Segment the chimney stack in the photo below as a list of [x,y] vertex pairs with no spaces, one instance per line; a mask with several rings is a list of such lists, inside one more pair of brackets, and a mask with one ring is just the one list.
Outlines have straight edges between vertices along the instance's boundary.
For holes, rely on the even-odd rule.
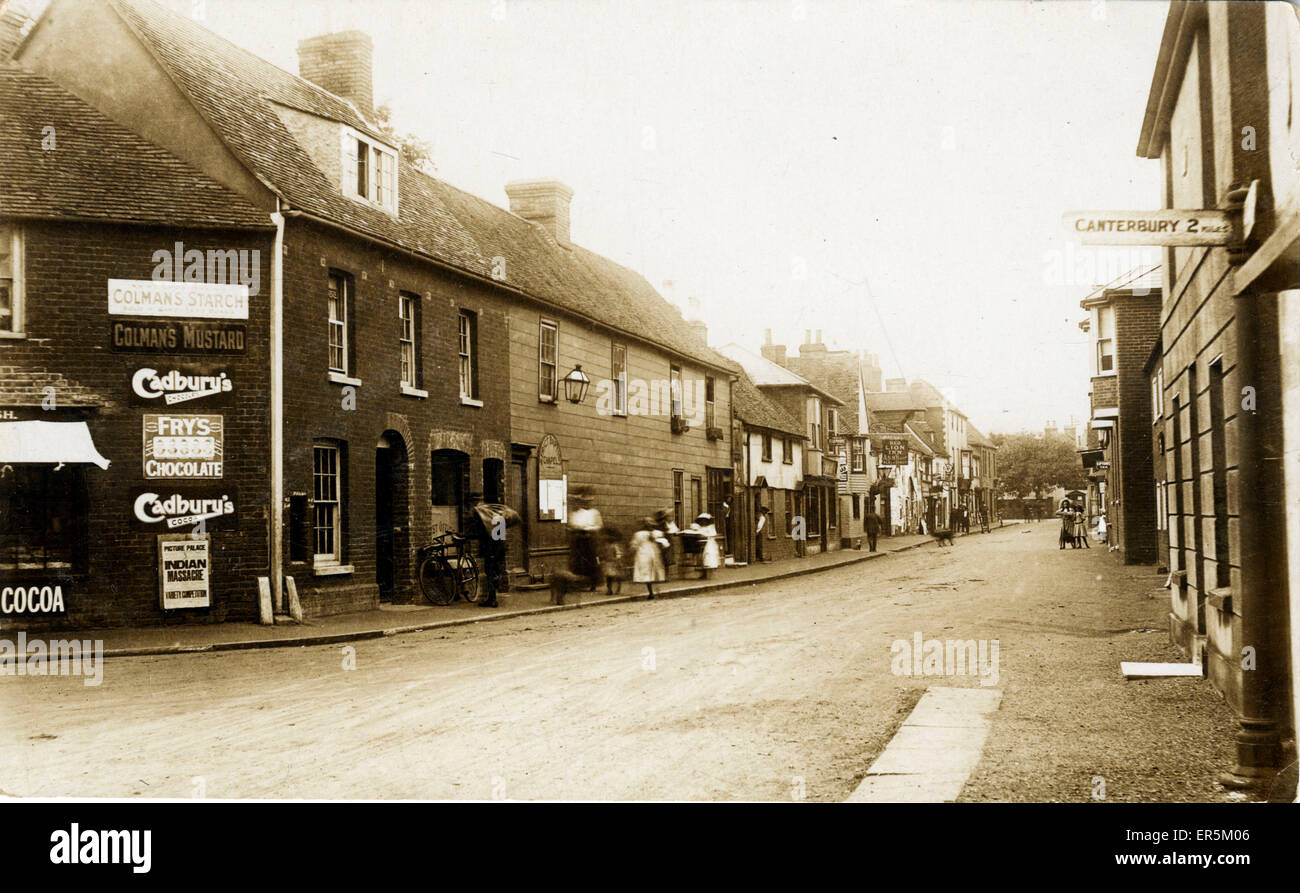
[[786,347],[782,344],[773,344],[771,337],[771,330],[767,329],[765,335],[766,343],[760,347],[760,353],[767,360],[783,367],[787,365]]
[[513,180],[505,186],[511,212],[527,220],[543,225],[561,245],[567,246],[570,242],[570,202],[574,192],[569,186],[555,179]]
[[812,330],[806,330],[805,339],[805,343],[799,346],[799,357],[807,357],[815,355],[822,355],[827,353],[827,348],[822,342],[822,330],[816,330],[816,336],[814,342]]
[[909,390],[907,382],[905,378],[892,378],[885,381],[885,390],[890,393],[905,392]]
[[362,31],[353,30],[326,34],[302,40],[298,44],[299,72],[301,77],[344,99],[351,101],[366,119],[373,118],[373,44],[370,37]]

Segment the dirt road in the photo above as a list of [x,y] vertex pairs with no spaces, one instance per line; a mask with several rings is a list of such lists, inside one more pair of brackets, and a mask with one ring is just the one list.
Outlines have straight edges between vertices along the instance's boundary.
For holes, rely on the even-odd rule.
[[[1048,551],[1046,524],[1041,530],[1012,528],[959,540],[955,549],[925,548],[807,577],[694,598],[656,600],[331,646],[108,660],[100,687],[86,687],[78,677],[0,677],[0,789],[12,796],[283,798],[657,800],[843,800],[929,684],[979,685],[978,678],[907,677],[891,673],[891,643],[921,633],[926,638],[1001,639],[1001,683],[1029,657],[1040,660],[1041,641],[1076,623],[1108,633],[1149,626],[1146,617],[1073,617],[1080,609],[1053,582],[1072,553]],[[1053,621],[1047,631],[1023,625],[1031,616]],[[1121,605],[1102,585],[1095,600]],[[1079,554],[1077,563],[1106,561],[1105,556]]]

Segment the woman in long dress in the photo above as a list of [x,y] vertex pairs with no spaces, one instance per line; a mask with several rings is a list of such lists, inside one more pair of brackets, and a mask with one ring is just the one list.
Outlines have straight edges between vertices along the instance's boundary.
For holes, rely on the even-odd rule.
[[653,519],[646,518],[643,522],[642,528],[635,533],[630,542],[630,548],[632,555],[632,582],[644,582],[647,586],[649,600],[654,598],[653,583],[663,582],[666,578],[662,555],[662,551],[667,545],[667,541]]
[[704,577],[708,577],[709,571],[718,568],[721,564],[721,552],[718,543],[718,533],[711,514],[707,513],[701,513],[696,520],[699,535],[704,538],[701,563]]

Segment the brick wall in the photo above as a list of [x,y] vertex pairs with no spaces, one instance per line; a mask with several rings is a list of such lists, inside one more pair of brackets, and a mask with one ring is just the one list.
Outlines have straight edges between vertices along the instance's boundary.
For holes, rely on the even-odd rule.
[[1161,297],[1157,294],[1124,296],[1115,300],[1116,393],[1119,408],[1118,443],[1112,445],[1113,460],[1108,497],[1114,510],[1108,516],[1119,519],[1118,542],[1126,564],[1151,563],[1157,560],[1156,519],[1150,444],[1152,417],[1150,380],[1144,370],[1146,360],[1159,334]]
[[[431,506],[431,453],[450,448],[467,454],[471,491],[483,492],[484,459],[510,460],[507,315],[500,294],[486,286],[437,267],[310,222],[291,219],[285,238],[286,422],[285,493],[313,494],[313,446],[318,439],[346,444],[344,565],[353,568],[348,574],[317,574],[311,561],[290,561],[286,531],[286,572],[295,577],[306,615],[324,614],[375,607],[380,597],[376,557],[376,468],[378,439],[385,437],[400,458],[395,504],[395,602],[420,601],[414,581],[413,552],[451,523],[451,513]],[[331,270],[349,274],[355,290],[349,335],[354,347],[349,374],[360,386],[330,381],[328,346],[328,278]],[[424,397],[404,395],[400,385],[398,297],[402,291],[419,296],[419,333]],[[462,405],[459,392],[459,311],[476,312],[480,406]]]
[[[0,367],[56,372],[102,398],[103,404],[86,416],[98,452],[112,462],[107,470],[85,465],[89,511],[87,519],[88,573],[74,579],[66,619],[17,621],[29,626],[80,627],[158,624],[163,622],[253,619],[258,615],[256,577],[268,573],[267,529],[269,486],[265,458],[269,448],[267,324],[271,235],[264,232],[218,232],[187,229],[33,222],[25,224],[26,339],[0,341]],[[157,249],[172,251],[179,240],[187,250],[259,250],[260,292],[251,296],[245,352],[226,356],[117,351],[110,347],[110,323],[140,318],[107,315],[109,278],[151,280]],[[162,495],[174,490],[237,493],[235,518],[207,522],[212,554],[210,608],[165,612],[159,607],[158,533],[187,532],[133,524],[133,494],[146,488]],[[222,414],[224,429],[224,476],[209,483],[144,479],[142,416],[158,412]],[[235,388],[228,398],[204,398],[167,407],[132,399],[131,376],[143,366],[163,372],[177,364],[196,364],[208,373],[225,372]],[[57,409],[49,418],[63,417]]]

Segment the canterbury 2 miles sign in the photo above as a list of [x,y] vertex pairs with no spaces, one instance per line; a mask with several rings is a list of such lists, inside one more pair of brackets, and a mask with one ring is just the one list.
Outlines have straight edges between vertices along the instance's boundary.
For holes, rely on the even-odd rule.
[[1230,245],[1239,239],[1228,212],[1216,210],[1162,210],[1158,211],[1104,211],[1070,212],[1063,216],[1065,227],[1087,245],[1127,245],[1185,247]]

